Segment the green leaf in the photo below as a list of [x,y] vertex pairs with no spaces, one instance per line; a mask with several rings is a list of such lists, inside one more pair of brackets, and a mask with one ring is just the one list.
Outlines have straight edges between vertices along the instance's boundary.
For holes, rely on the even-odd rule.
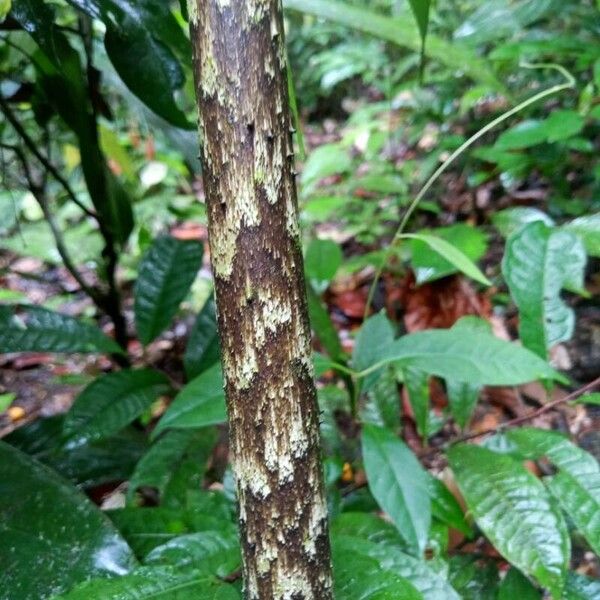
[[168,236],[164,236],[156,239],[142,259],[135,288],[135,301],[134,306],[136,326],[141,342],[146,345],[154,339],[168,326],[195,279],[202,262],[203,248],[201,244],[195,241],[184,241]]
[[188,600],[192,598],[202,598],[202,600],[239,600],[240,596],[233,585],[225,584],[215,577],[209,575],[202,570],[192,569],[178,569],[170,567],[141,567],[131,574],[111,579],[95,579],[77,586],[74,590],[54,600],[145,600],[151,598],[170,600]]
[[580,237],[585,247],[588,254],[596,257],[600,257],[600,213],[589,214],[575,219],[564,225],[563,228],[575,234]]
[[600,392],[596,392],[594,393],[584,394],[573,401],[572,400],[573,404],[583,404],[600,405]]
[[11,0],[0,0],[0,22],[2,22],[6,17],[7,16],[11,9]]
[[520,453],[527,458],[535,460],[545,456],[560,470],[558,474],[546,480],[550,489],[563,509],[567,513],[584,536],[596,554],[600,554],[600,465],[592,455],[579,448],[557,432],[526,427],[508,432],[505,437],[515,445]]
[[136,563],[129,546],[102,513],[81,493],[51,470],[11,446],[0,441],[0,535],[2,539],[0,546],[0,562],[5,566],[0,583],[0,597],[15,600],[46,600],[91,577],[121,575],[128,572]]
[[[235,534],[237,530],[232,520],[223,516],[215,501],[195,508],[184,509],[186,510],[158,507],[128,508],[109,511],[106,513],[115,524],[135,552],[138,557],[144,558],[155,548],[164,544],[184,534],[206,531],[220,531],[225,535]],[[203,492],[213,498],[222,497],[222,494]]]
[[502,271],[516,305],[519,310],[519,332],[523,345],[545,359],[549,348],[562,341],[568,340],[572,336],[575,319],[573,311],[560,298],[561,288],[578,289],[583,288],[583,280],[586,257],[585,251],[579,239],[572,233],[565,231],[552,229],[539,220],[525,226],[508,239],[502,265]]
[[555,224],[554,222],[547,214],[540,210],[532,207],[512,207],[496,212],[492,218],[492,222],[504,238],[507,238],[531,222],[540,221],[551,227]]
[[358,555],[353,547],[349,547],[348,540],[341,539],[333,542],[332,552],[335,598],[339,600],[420,600],[424,598],[410,582],[389,570],[382,570],[378,561],[366,555]]
[[409,0],[411,8],[416,20],[421,38],[423,47],[424,47],[427,34],[428,26],[429,22],[430,0]]
[[168,428],[198,428],[225,422],[227,418],[223,387],[223,382],[220,364],[216,364],[190,382],[181,390],[158,423],[152,434],[153,438]]
[[565,522],[540,481],[519,463],[508,456],[496,454],[488,449],[471,445],[462,444],[453,447],[448,453],[450,464],[465,500],[478,525],[500,553],[510,562],[526,574],[535,577],[540,584],[549,589],[554,598],[560,598],[570,554],[570,542]]
[[[285,8],[310,14],[368,34],[391,43],[417,52],[421,52],[421,37],[413,24],[402,18],[395,18],[343,2],[331,0],[285,0],[284,4]],[[426,56],[439,61],[453,70],[459,69],[473,79],[481,82],[496,90],[502,90],[503,86],[485,61],[476,56],[470,49],[456,42],[448,42],[439,37],[429,34],[425,51]]]
[[363,406],[360,415],[361,422],[383,426],[393,430],[399,428],[400,424],[400,397],[398,391],[397,377],[392,368],[382,369],[376,381],[367,394],[367,400]]
[[0,394],[0,413],[5,412],[12,403],[16,397],[16,394],[13,392],[6,393]]
[[597,600],[600,596],[600,580],[587,577],[570,571],[567,576],[567,582],[563,598],[565,600]]
[[488,331],[477,329],[469,330],[468,334],[461,326],[462,319],[451,329],[427,330],[406,335],[391,343],[380,338],[379,345],[374,348],[368,358],[359,364],[364,369],[395,362],[401,367],[417,368],[442,378],[469,382],[474,385],[516,385],[538,379],[563,379],[545,361],[528,350],[512,343],[501,340]]
[[481,386],[467,382],[463,382],[447,379],[446,384],[450,412],[456,423],[463,430],[468,424],[475,408],[481,391]]
[[442,481],[428,473],[428,492],[430,496],[432,516],[439,521],[469,537],[472,535],[472,529],[467,523],[463,511],[455,498]]
[[123,351],[117,343],[108,337],[98,328],[69,316],[60,314],[37,306],[5,305],[0,305],[0,351],[5,353],[14,352],[43,352],[122,353]]
[[200,568],[205,572],[221,577],[225,577],[235,571],[241,560],[238,536],[234,531],[209,530],[201,532],[183,535],[172,539],[166,543],[153,549],[145,558],[144,563],[148,565],[171,565],[177,567],[193,567]]
[[334,277],[343,259],[343,255],[339,245],[330,240],[313,239],[307,248],[304,263],[305,271],[308,279],[311,283],[317,293],[322,293],[328,286],[330,282]]
[[348,150],[337,144],[323,144],[311,152],[303,168],[302,175],[302,183],[305,188],[311,189],[321,180],[329,176],[336,174],[343,174],[350,170],[352,163]]
[[177,430],[168,432],[153,444],[150,449],[137,464],[129,482],[127,493],[127,498],[130,503],[137,489],[141,487],[152,487],[156,488],[161,497],[178,463],[183,457],[188,447],[195,437],[197,432],[190,430]]
[[216,317],[215,304],[211,297],[206,303],[198,315],[190,333],[183,359],[186,374],[189,380],[194,378],[220,360],[220,342]]
[[127,479],[133,471],[136,463],[149,448],[143,433],[132,428],[127,429],[112,437],[90,444],[67,450],[61,446],[62,434],[64,422],[64,414],[36,420],[15,430],[3,440],[43,463],[74,483],[84,489]]
[[431,520],[431,512],[427,476],[416,458],[404,443],[388,430],[372,425],[363,425],[362,444],[363,458],[371,492],[382,508],[387,512],[400,533],[415,553],[419,554],[423,552],[428,536]]
[[[418,559],[405,553],[399,543],[392,535],[394,531],[389,532],[389,525],[377,517],[362,513],[341,514],[332,524],[332,544],[334,551],[334,564],[336,560],[336,551],[340,553],[352,552],[358,562],[367,559],[375,559],[379,565],[379,569],[383,572],[390,572],[410,582],[421,594],[424,600],[459,600],[460,598],[456,592],[443,576],[436,571],[433,565],[424,560]],[[394,600],[398,598],[393,596]]]
[[83,444],[108,437],[118,432],[139,416],[161,395],[169,390],[168,380],[162,373],[149,369],[123,370],[102,375],[85,388],[77,397],[66,417],[64,425],[64,433],[67,438],[67,447],[73,448]]
[[547,137],[547,132],[543,121],[530,119],[523,121],[500,135],[494,145],[494,148],[498,150],[517,150],[532,147],[540,144],[546,141]]
[[499,578],[498,577],[498,568],[493,562],[485,560],[480,560],[475,556],[467,554],[459,554],[451,557],[448,564],[449,570],[448,577],[453,587],[458,593],[462,600],[487,600],[496,598]]
[[426,441],[430,434],[429,428],[430,416],[429,387],[429,375],[425,372],[411,367],[404,369],[404,383],[407,390],[410,403],[419,435]]
[[444,227],[429,231],[423,231],[413,235],[406,234],[404,237],[411,239],[411,261],[415,272],[417,283],[421,284],[429,281],[433,281],[459,271],[486,285],[490,285],[489,280],[485,277],[474,263],[484,255],[487,248],[487,242],[485,234],[478,229],[464,224],[459,224],[448,227]]
[[360,329],[356,338],[352,356],[352,365],[355,370],[361,371],[377,363],[385,358],[389,352],[389,348],[393,345],[394,339],[394,329],[392,324],[382,311],[376,315],[369,317],[363,324]]
[[554,110],[551,114],[544,122],[547,141],[551,143],[554,142],[567,139],[580,133],[584,126],[585,120],[578,112],[571,110]]
[[508,571],[499,588],[497,600],[541,600],[541,595],[526,577],[517,569],[513,567]]
[[323,305],[319,297],[309,283],[306,287],[309,315],[311,325],[318,339],[326,352],[334,361],[345,362],[344,356],[338,333],[330,318],[328,311]]

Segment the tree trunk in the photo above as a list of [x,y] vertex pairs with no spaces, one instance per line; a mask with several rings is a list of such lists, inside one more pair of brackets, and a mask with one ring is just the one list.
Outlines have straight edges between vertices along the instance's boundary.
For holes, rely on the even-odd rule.
[[314,383],[298,221],[283,34],[281,0],[188,0],[194,67],[203,141],[203,177],[206,190],[211,253],[230,428],[230,445],[237,484],[245,593],[247,599],[332,599],[327,515],[320,461],[318,413]]

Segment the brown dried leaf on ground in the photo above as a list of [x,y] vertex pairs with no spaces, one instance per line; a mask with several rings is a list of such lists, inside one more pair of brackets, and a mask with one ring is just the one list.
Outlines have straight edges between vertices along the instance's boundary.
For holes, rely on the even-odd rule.
[[476,292],[470,282],[460,275],[455,275],[418,286],[415,281],[414,273],[409,271],[399,285],[390,276],[386,280],[386,307],[389,315],[394,318],[403,313],[404,324],[408,332],[412,332],[432,328],[449,328],[460,318],[467,315],[475,315],[490,320],[492,316],[492,304],[486,295]]

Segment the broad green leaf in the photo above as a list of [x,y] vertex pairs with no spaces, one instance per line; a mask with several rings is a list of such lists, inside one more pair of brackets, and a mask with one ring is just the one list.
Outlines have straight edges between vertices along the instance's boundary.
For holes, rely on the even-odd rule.
[[352,162],[347,149],[338,144],[328,144],[320,146],[311,152],[304,166],[302,173],[302,182],[305,188],[312,189],[321,179],[336,174],[344,174],[350,170]]
[[[223,511],[219,509],[216,501],[195,508],[177,509],[157,507],[129,508],[107,511],[108,515],[140,559],[144,558],[154,549],[184,534],[206,531],[220,531],[225,535],[235,534],[237,530],[232,520],[224,516]],[[203,492],[210,496],[217,500],[217,493]]]
[[420,600],[424,598],[410,582],[389,570],[383,570],[377,560],[366,555],[358,555],[353,548],[349,547],[344,539],[338,542],[334,540],[332,550],[335,598],[339,600]]
[[466,521],[463,511],[455,498],[443,482],[434,476],[428,473],[428,491],[431,501],[431,511],[434,518],[448,526],[457,530],[469,537],[472,535],[472,529]]
[[207,301],[198,315],[189,336],[183,360],[186,373],[188,379],[192,379],[211,366],[220,360],[220,344],[216,316],[215,305],[212,298]]
[[[285,0],[283,7],[313,15],[368,34],[380,39],[416,52],[421,52],[421,36],[413,24],[404,19],[396,18],[335,0]],[[428,37],[425,55],[430,58],[435,59],[454,70],[459,69],[473,79],[486,84],[492,89],[502,90],[503,86],[492,72],[487,63],[478,57],[468,48],[460,44],[449,42],[430,34]]]
[[162,374],[150,369],[141,369],[137,370],[123,370],[102,375],[85,388],[78,396],[66,416],[64,426],[64,434],[67,438],[67,447],[71,448],[111,436],[121,430],[139,416],[162,394],[166,393],[169,389],[168,379]]
[[169,324],[180,304],[187,294],[201,265],[203,250],[202,245],[195,241],[184,241],[168,236],[164,236],[156,239],[141,261],[135,288],[135,301],[134,306],[136,326],[141,342],[146,345],[158,336]]
[[391,346],[394,341],[394,329],[392,324],[382,311],[379,314],[369,317],[362,325],[357,335],[352,355],[352,365],[355,370],[361,371],[383,360],[387,355]]
[[466,333],[460,326],[461,320],[451,330],[435,329],[405,335],[391,343],[380,339],[380,344],[360,366],[364,369],[395,362],[401,367],[417,368],[444,379],[455,379],[469,382],[474,385],[516,385],[538,379],[563,379],[545,361],[528,350],[512,343],[501,340],[488,331],[475,329]]
[[560,298],[561,288],[578,289],[583,288],[583,279],[586,260],[585,250],[579,239],[572,233],[565,231],[552,229],[539,220],[525,226],[508,239],[502,265],[502,271],[516,305],[519,310],[519,333],[524,346],[546,359],[549,348],[562,341],[568,340],[572,336],[575,318],[572,310]]
[[449,449],[448,458],[460,489],[478,525],[500,553],[512,564],[526,574],[534,577],[543,586],[549,589],[554,598],[560,598],[570,555],[570,541],[565,522],[549,496],[543,484],[517,461],[508,456],[497,454],[485,448],[462,444]]
[[126,480],[132,473],[136,464],[148,449],[146,438],[142,432],[129,428],[112,437],[71,449],[61,447],[62,434],[64,422],[64,415],[57,415],[50,417],[36,420],[15,430],[3,440],[53,469],[81,488],[92,488],[103,484]]
[[332,360],[345,362],[343,352],[338,333],[331,319],[327,310],[323,305],[319,297],[310,284],[306,285],[309,315],[311,326],[319,341]]
[[225,577],[235,571],[239,566],[241,558],[238,536],[235,531],[215,531],[210,530],[202,532],[187,534],[174,538],[164,544],[153,549],[144,560],[145,565],[171,565],[175,567],[194,567],[199,568],[203,571],[221,577]]
[[480,385],[448,379],[446,383],[450,412],[456,423],[463,430],[468,424],[470,420],[477,403],[481,389]]
[[60,314],[37,306],[5,305],[0,305],[0,352],[45,352],[122,353],[123,351],[115,341],[108,337],[98,328],[69,316]]
[[11,9],[11,0],[0,0],[0,23],[4,20]]
[[541,221],[550,227],[554,225],[554,222],[547,214],[540,210],[532,207],[512,207],[496,212],[492,218],[492,222],[504,238],[507,238],[529,223],[537,221]]
[[546,138],[549,143],[567,139],[580,133],[584,126],[585,120],[578,112],[571,110],[554,110],[544,122],[546,133]]
[[13,600],[46,600],[91,577],[123,575],[136,565],[130,548],[104,515],[81,493],[51,470],[11,446],[0,441],[0,561],[4,567],[0,583],[0,597]]
[[225,422],[227,418],[223,387],[223,382],[220,364],[216,364],[190,382],[181,390],[158,423],[152,434],[154,438],[163,431],[169,428],[198,428]]
[[449,571],[448,576],[449,580],[453,587],[458,593],[461,600],[483,600],[496,599],[498,585],[499,581],[498,570],[497,566],[491,561],[481,560],[475,556],[467,554],[458,554],[451,557],[448,563]]
[[217,578],[208,574],[201,569],[180,569],[169,567],[140,567],[130,574],[120,577],[109,579],[94,579],[78,586],[70,592],[56,598],[55,600],[143,600],[151,599],[178,600],[189,600],[193,598],[202,598],[202,600],[239,600],[240,596],[236,588],[231,585],[224,583]]
[[541,594],[523,574],[517,569],[513,567],[508,571],[499,588],[497,600],[541,600]]
[[596,393],[591,393],[583,395],[579,397],[572,402],[575,404],[585,404],[600,405],[600,392],[594,392]]
[[307,248],[304,261],[305,273],[317,293],[323,293],[335,275],[343,259],[343,255],[339,245],[330,240],[313,239]]
[[547,132],[543,121],[531,119],[523,121],[500,135],[494,145],[494,148],[500,150],[517,150],[532,147],[540,144],[546,141],[547,137]]
[[428,489],[427,475],[414,455],[402,441],[390,431],[373,425],[364,425],[362,435],[362,451],[370,490],[382,509],[386,511],[402,536],[416,554],[422,553],[427,541],[431,520],[431,504]]
[[424,53],[425,40],[427,35],[428,26],[429,22],[430,0],[409,0],[411,8],[416,20],[421,38]]
[[564,592],[563,600],[597,600],[600,596],[600,580],[591,578],[570,571],[567,576],[567,583]]
[[[334,556],[337,551],[344,554],[351,551],[359,562],[368,559],[376,560],[382,572],[391,572],[410,582],[421,594],[424,600],[460,600],[459,596],[442,574],[438,573],[431,564],[424,560],[413,557],[403,551],[401,547],[385,529],[381,535],[370,519],[381,522],[382,520],[364,513],[357,513],[353,516],[354,526],[346,519],[344,514],[339,516],[347,522],[340,525],[339,519],[332,522],[332,545],[334,549]],[[366,519],[366,525],[361,525],[362,518]]]
[[136,491],[140,487],[154,487],[162,495],[178,463],[183,457],[188,447],[197,434],[192,430],[177,430],[168,432],[154,443],[150,449],[137,464],[128,485],[127,498],[130,503]]
[[394,430],[400,426],[400,397],[398,389],[397,377],[392,368],[382,369],[376,381],[367,394],[367,400],[362,408],[360,416],[362,422],[382,426]]
[[473,261],[478,260],[485,252],[487,244],[485,235],[476,228],[461,224],[446,228],[441,228],[434,230],[430,233],[421,232],[417,234],[403,234],[403,236],[411,240],[412,263],[417,277],[417,284],[435,280],[458,271],[485,285],[491,285],[491,283],[480,270]]
[[545,456],[559,469],[559,473],[547,480],[550,488],[563,509],[571,518],[596,553],[600,555],[600,466],[594,457],[574,444],[557,432],[526,427],[509,431],[505,438],[516,445],[517,449],[524,457],[536,460]]
[[600,213],[589,214],[575,219],[565,224],[563,228],[575,234],[580,237],[585,247],[588,254],[596,257],[600,257]]

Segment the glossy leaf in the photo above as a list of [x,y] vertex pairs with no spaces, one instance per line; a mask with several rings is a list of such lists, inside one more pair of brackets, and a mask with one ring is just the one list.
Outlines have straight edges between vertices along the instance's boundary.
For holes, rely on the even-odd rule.
[[499,577],[497,566],[492,562],[484,559],[478,560],[476,556],[465,554],[458,554],[451,557],[448,563],[449,570],[448,577],[453,587],[458,593],[462,600],[481,600],[496,599],[498,589]]
[[570,542],[565,522],[541,482],[518,462],[508,456],[496,454],[488,449],[471,445],[461,444],[452,448],[448,453],[450,464],[465,500],[478,525],[500,553],[512,564],[528,575],[535,577],[540,584],[549,589],[554,598],[560,598],[570,554]]
[[588,254],[596,257],[600,257],[600,212],[576,218],[564,225],[563,228],[575,234],[580,237]]
[[365,555],[358,555],[353,548],[348,547],[346,540],[334,541],[332,551],[335,598],[341,600],[422,600],[423,597],[410,582],[389,570],[382,570],[378,561]]
[[317,293],[322,293],[334,277],[338,269],[342,262],[343,256],[340,246],[331,240],[314,239],[309,245],[306,251],[304,262],[305,274]]
[[0,307],[0,352],[46,352],[119,353],[123,352],[117,343],[96,327],[69,316],[58,313],[36,306],[5,305]]
[[472,536],[472,529],[466,521],[463,511],[455,498],[443,482],[434,476],[428,473],[428,491],[431,501],[431,511],[434,518],[448,526],[457,530],[467,536]]
[[188,379],[192,379],[213,365],[220,360],[220,344],[216,316],[215,305],[212,298],[207,301],[197,317],[189,336],[183,360],[186,373]]
[[[391,43],[417,52],[421,52],[421,39],[418,31],[413,24],[404,19],[392,17],[346,3],[333,0],[287,0],[283,3],[285,8],[310,14],[368,34]],[[426,56],[437,60],[453,69],[461,69],[472,78],[486,84],[494,89],[499,90],[503,87],[485,62],[480,59],[469,49],[459,44],[447,42],[439,37],[429,34],[425,52]]]
[[591,578],[573,572],[569,572],[567,578],[567,583],[564,592],[563,600],[597,600],[600,596],[600,580]]
[[82,488],[90,488],[104,484],[126,480],[132,473],[136,464],[148,449],[146,438],[143,433],[132,428],[125,430],[114,436],[68,450],[61,447],[61,443],[64,420],[64,415],[56,415],[51,417],[39,419],[20,427],[4,438],[6,442],[38,460]]
[[240,596],[236,589],[232,586],[224,583],[217,578],[209,575],[201,569],[178,569],[170,567],[141,567],[131,574],[111,579],[95,579],[78,586],[72,591],[55,599],[58,600],[139,600],[155,599],[174,600],[188,600],[192,598],[201,598],[205,600],[239,600]]
[[497,212],[493,215],[492,220],[494,225],[505,239],[531,222],[540,221],[551,227],[555,224],[552,218],[542,211],[532,207],[512,207]]
[[[346,515],[340,515],[345,522],[341,527],[338,519],[332,523],[332,543],[334,550],[334,562],[336,550],[341,553],[352,552],[358,562],[365,560],[376,560],[382,572],[391,572],[410,582],[421,594],[424,600],[460,600],[459,596],[442,574],[438,573],[427,561],[415,558],[404,552],[388,533],[382,535],[378,533],[377,526],[371,523],[372,519],[384,524],[382,520],[367,514],[353,514],[354,526],[346,519]],[[366,526],[360,523],[365,520]]]
[[404,369],[404,384],[408,392],[408,396],[419,435],[425,440],[429,437],[430,433],[429,429],[430,415],[429,388],[429,376],[426,372],[411,367]]
[[2,539],[0,546],[0,560],[6,567],[0,580],[0,597],[13,600],[48,599],[91,577],[122,575],[135,566],[135,560],[128,545],[102,513],[82,494],[51,470],[11,446],[0,441],[0,535]]
[[169,390],[168,380],[162,373],[148,369],[124,370],[102,375],[85,388],[77,397],[66,417],[64,425],[64,434],[68,438],[67,446],[72,448],[86,443],[108,437],[118,432],[139,416],[162,394]]
[[541,594],[523,574],[517,569],[513,567],[508,571],[499,588],[497,600],[541,600]]
[[161,432],[169,428],[197,428],[225,422],[227,418],[223,387],[223,382],[220,364],[217,364],[194,379],[181,390],[159,422],[153,432],[153,438]]
[[397,377],[392,368],[382,369],[376,381],[367,394],[367,400],[363,406],[360,415],[362,423],[363,422],[386,427],[392,430],[397,429],[400,425],[400,397],[398,389]]
[[563,509],[571,518],[596,553],[600,555],[600,465],[592,455],[579,448],[557,432],[526,427],[508,432],[505,437],[515,445],[520,453],[527,458],[536,460],[545,456],[559,469],[559,473],[548,479],[549,487]]
[[477,403],[481,389],[481,386],[475,384],[448,379],[446,383],[450,412],[456,423],[463,430],[468,424],[470,420]]
[[502,265],[502,271],[516,305],[519,310],[519,331],[521,340],[526,347],[545,358],[550,347],[571,337],[574,326],[574,313],[560,298],[561,288],[578,289],[583,288],[583,277],[586,260],[585,250],[579,239],[573,234],[566,231],[552,229],[540,221],[528,224],[508,239]]
[[390,431],[373,425],[364,425],[362,435],[362,451],[370,490],[382,509],[387,512],[400,533],[415,553],[422,553],[425,547],[431,522],[431,505],[428,489],[427,475],[414,455],[404,443]]
[[184,241],[168,236],[164,236],[156,239],[141,261],[135,288],[135,302],[134,307],[136,326],[142,344],[148,344],[160,334],[169,324],[180,304],[187,294],[201,265],[203,250],[202,245],[195,241]]
[[161,496],[169,482],[176,465],[183,457],[186,451],[196,434],[194,430],[177,430],[168,432],[153,444],[149,450],[137,464],[129,482],[127,494],[128,501],[132,500],[136,491],[140,487],[155,487]]
[[[459,271],[485,285],[491,285],[490,281],[480,270],[473,261],[480,257],[485,251],[486,245],[485,237],[475,229],[467,226],[456,226],[461,232],[446,233],[447,238],[457,235],[461,237],[470,236],[470,246],[463,245],[469,249],[470,256],[453,244],[442,237],[428,233],[410,234],[403,234],[403,238],[412,239],[412,261],[416,269],[418,283],[434,280],[454,272]],[[426,248],[433,251],[434,257]]]
[[241,560],[239,542],[237,534],[232,531],[208,531],[183,535],[172,539],[166,543],[153,549],[144,559],[144,563],[148,565],[171,565],[175,567],[194,567],[199,568],[208,573],[222,577],[228,576],[238,568]]
[[[358,366],[363,369],[371,369],[394,361],[398,366],[416,368],[442,378],[468,381],[474,385],[516,385],[538,379],[563,379],[545,361],[528,350],[517,345],[497,338],[491,332],[476,328],[469,331],[467,336],[461,327],[462,319],[451,329],[433,329],[405,335],[391,343],[386,339],[368,336],[376,345],[368,352],[361,353],[362,359]],[[355,348],[356,353],[361,336],[368,337],[360,331]],[[363,329],[367,326],[372,318],[363,325]]]
[[[180,509],[157,507],[129,508],[113,510],[106,513],[115,524],[140,559],[144,558],[155,548],[164,544],[184,534],[206,531],[221,531],[225,536],[236,532],[236,527],[232,520],[224,518],[223,511],[215,510],[216,503],[209,502],[196,508]],[[209,496],[214,497],[214,493]]]

